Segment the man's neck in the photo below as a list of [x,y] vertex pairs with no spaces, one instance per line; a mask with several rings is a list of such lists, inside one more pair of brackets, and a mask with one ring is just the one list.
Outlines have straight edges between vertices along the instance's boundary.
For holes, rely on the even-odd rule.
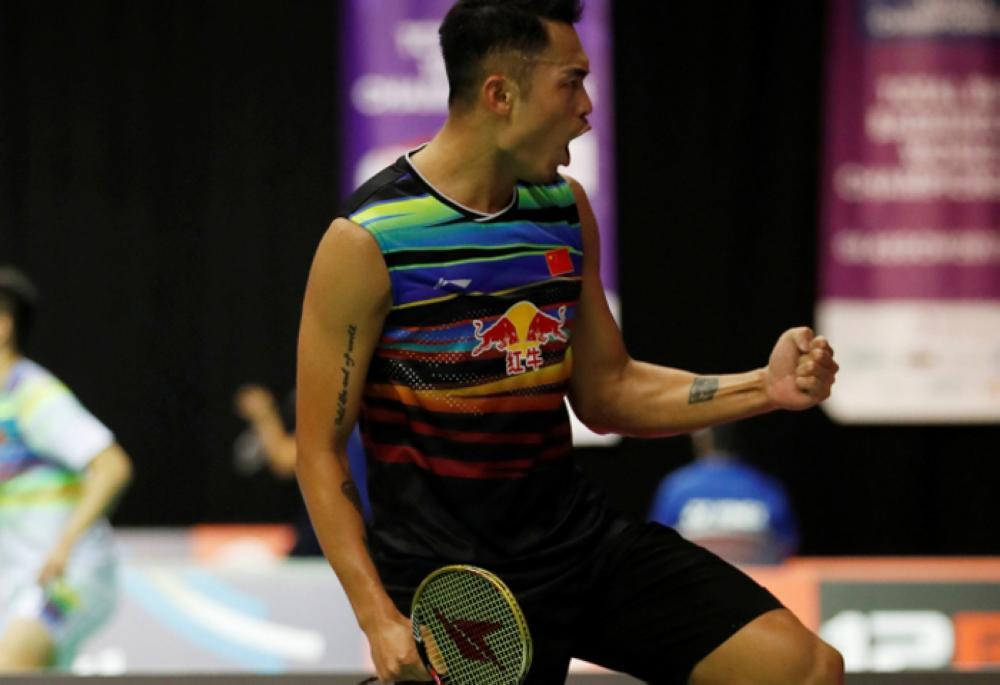
[[450,119],[435,137],[422,149],[412,155],[411,160],[422,176],[441,193],[464,206],[486,214],[493,214],[502,210],[510,204],[517,178],[504,169],[500,161],[501,155],[489,139],[468,123],[457,123]]

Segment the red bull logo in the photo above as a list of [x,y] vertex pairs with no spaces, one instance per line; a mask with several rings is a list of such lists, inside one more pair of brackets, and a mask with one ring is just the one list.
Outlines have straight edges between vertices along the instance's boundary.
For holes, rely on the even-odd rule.
[[482,320],[474,320],[475,336],[479,342],[472,351],[472,356],[479,356],[492,349],[506,353],[506,370],[508,375],[516,375],[540,368],[543,363],[542,347],[552,341],[568,342],[569,337],[565,329],[566,306],[561,306],[558,311],[559,317],[550,316],[528,301],[521,301],[512,306],[491,325],[485,328]]

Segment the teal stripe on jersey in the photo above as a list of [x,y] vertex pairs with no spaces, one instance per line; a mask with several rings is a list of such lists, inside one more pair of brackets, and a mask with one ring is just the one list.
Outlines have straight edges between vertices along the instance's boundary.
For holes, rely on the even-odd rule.
[[[501,292],[512,292],[527,285],[541,283],[553,278],[544,253],[536,253],[494,262],[481,260],[469,263],[454,265],[426,265],[420,269],[393,271],[389,273],[393,290],[395,307],[434,300],[447,295],[458,294],[452,289],[444,289],[439,285],[447,282],[468,281],[468,285],[463,289],[466,296],[478,296]],[[566,258],[570,266],[564,277],[579,277],[582,273],[582,255],[567,252]]]
[[497,250],[523,248],[527,250],[546,250],[555,249],[565,245],[560,242],[538,243],[516,242],[501,242],[485,244],[481,241],[477,243],[471,242],[464,244],[432,245],[421,247],[409,247],[385,250],[382,254],[394,254],[400,252],[420,251],[445,253],[467,249],[493,249]]
[[474,338],[472,340],[460,341],[448,344],[424,344],[402,343],[383,343],[380,348],[404,351],[424,352],[437,353],[462,352],[471,351],[477,344]]
[[575,205],[575,199],[571,187],[566,181],[561,181],[555,184],[547,185],[526,186],[522,185],[518,187],[518,204],[520,208],[529,209],[535,209],[545,207],[569,207]]
[[426,225],[401,225],[388,229],[378,225],[368,228],[386,254],[402,250],[438,248],[452,248],[457,245],[487,247],[496,247],[509,244],[567,244],[582,250],[582,240],[579,223],[541,223],[514,220],[493,224],[483,224],[470,222],[431,227]]

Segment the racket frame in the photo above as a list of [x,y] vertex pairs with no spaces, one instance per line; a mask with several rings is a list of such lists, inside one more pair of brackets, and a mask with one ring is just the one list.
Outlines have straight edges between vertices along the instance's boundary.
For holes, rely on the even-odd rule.
[[460,564],[453,564],[441,567],[428,574],[422,581],[415,592],[411,604],[411,621],[414,625],[413,634],[420,657],[431,676],[438,685],[448,685],[447,674],[438,674],[431,663],[417,625],[416,616],[424,590],[433,580],[442,575],[453,573],[471,573],[487,581],[500,595],[512,612],[523,647],[518,682],[521,682],[527,673],[533,658],[533,645],[526,619],[514,595],[502,580],[491,572],[476,566]]

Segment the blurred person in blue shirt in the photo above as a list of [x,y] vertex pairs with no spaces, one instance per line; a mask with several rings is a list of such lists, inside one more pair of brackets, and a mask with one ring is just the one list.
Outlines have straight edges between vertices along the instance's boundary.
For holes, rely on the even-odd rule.
[[691,435],[696,461],[667,475],[659,486],[651,508],[650,519],[672,527],[685,537],[732,563],[741,564],[777,564],[796,552],[799,540],[797,521],[785,490],[780,482],[744,461],[738,424],[730,424],[696,432]]

